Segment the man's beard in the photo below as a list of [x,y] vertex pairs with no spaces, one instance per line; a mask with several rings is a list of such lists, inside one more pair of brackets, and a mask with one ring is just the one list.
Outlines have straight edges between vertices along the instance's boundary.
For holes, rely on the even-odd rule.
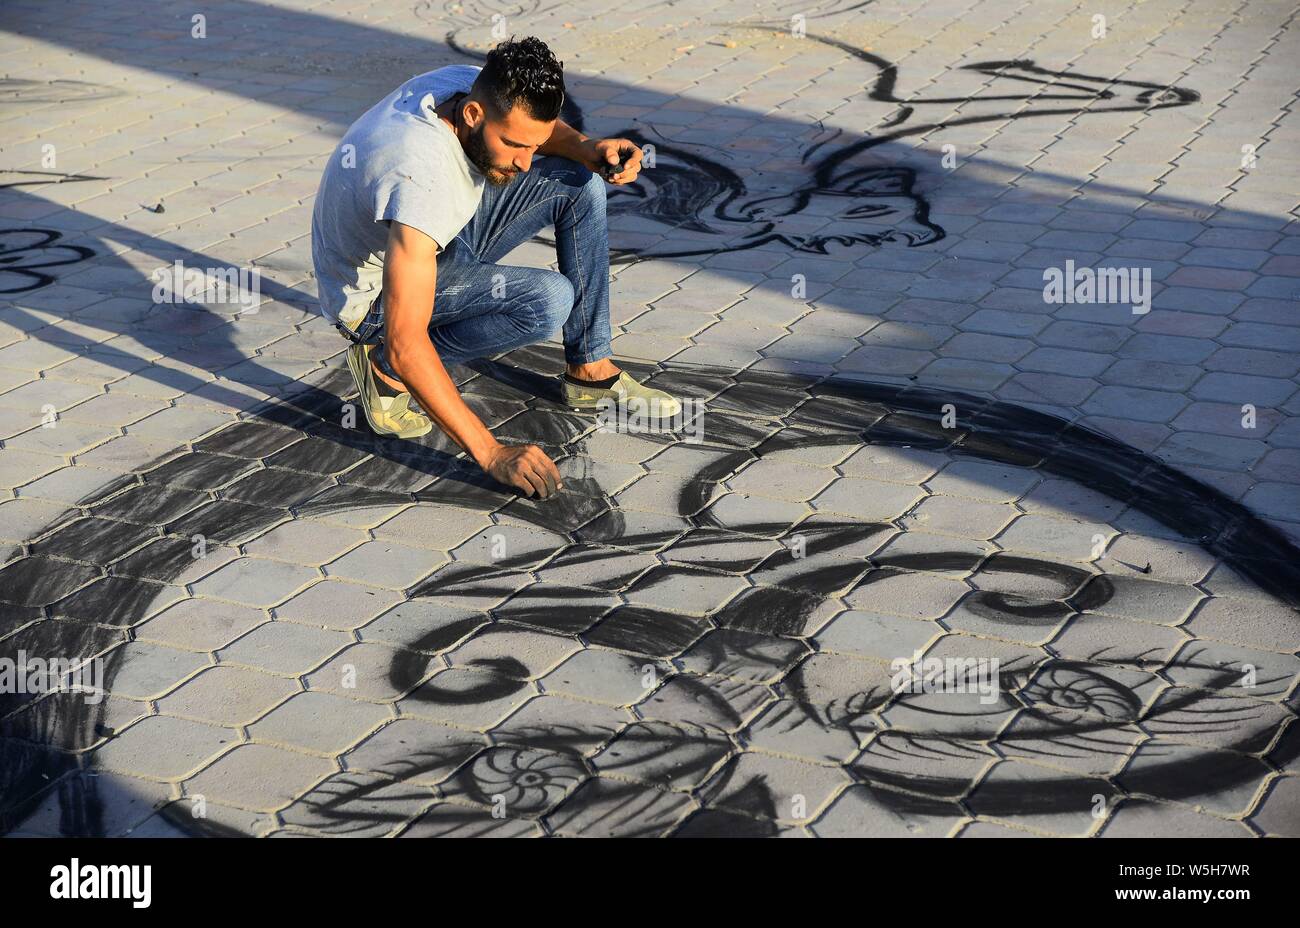
[[495,166],[492,162],[483,138],[484,127],[481,123],[477,130],[471,130],[464,146],[466,156],[485,177],[487,181],[495,186],[505,186],[509,184],[517,172],[512,169],[506,170]]

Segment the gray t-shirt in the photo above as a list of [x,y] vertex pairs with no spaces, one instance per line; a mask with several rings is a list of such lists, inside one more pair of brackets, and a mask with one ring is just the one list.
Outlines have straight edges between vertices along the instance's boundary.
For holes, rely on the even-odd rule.
[[454,132],[434,112],[434,107],[458,92],[469,90],[481,69],[470,65],[447,66],[412,78],[365,113],[347,131],[325,169],[313,206],[312,249],[321,313],[331,321],[356,327],[381,287],[388,228],[386,220],[395,220],[424,232],[444,249],[475,214],[481,199],[485,176],[468,160]]

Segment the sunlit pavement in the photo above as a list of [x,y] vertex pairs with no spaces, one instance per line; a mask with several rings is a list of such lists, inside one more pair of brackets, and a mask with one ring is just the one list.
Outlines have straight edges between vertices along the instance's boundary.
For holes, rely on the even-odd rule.
[[[0,13],[0,660],[0,830],[16,834],[695,835],[1300,835],[1300,727],[1294,722],[1300,643],[1300,340],[1295,97],[1300,38],[1290,3],[853,2],[709,5],[561,3],[532,12],[494,3],[211,1],[196,18],[169,3],[8,1]],[[309,236],[312,202],[322,168],[348,123],[412,73],[472,62],[509,34],[541,36],[558,53],[586,133],[631,138],[654,156],[635,188],[608,188],[616,358],[688,400],[689,418],[657,430],[612,430],[557,405],[558,346],[541,346],[455,372],[467,399],[501,438],[541,443],[559,460],[567,490],[545,504],[515,498],[465,464],[445,439],[376,440],[357,410],[339,335],[315,313]],[[261,303],[185,301],[183,269],[241,269]],[[18,663],[86,662],[79,690],[16,686]],[[507,262],[553,267],[554,247],[535,240]]]

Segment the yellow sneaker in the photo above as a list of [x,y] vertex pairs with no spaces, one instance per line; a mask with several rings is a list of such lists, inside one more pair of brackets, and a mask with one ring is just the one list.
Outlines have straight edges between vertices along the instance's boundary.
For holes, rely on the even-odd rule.
[[381,396],[377,387],[369,354],[376,345],[352,343],[347,351],[347,363],[360,393],[360,401],[368,423],[377,434],[394,436],[400,438],[414,438],[428,433],[434,424],[427,416],[410,408],[410,393],[402,393],[393,397]]
[[625,371],[620,373],[617,381],[608,389],[584,384],[575,384],[562,377],[564,403],[575,411],[584,412],[596,411],[604,401],[613,399],[616,405],[631,408],[638,408],[651,418],[672,418],[681,411],[681,402],[664,391],[647,387],[639,383]]

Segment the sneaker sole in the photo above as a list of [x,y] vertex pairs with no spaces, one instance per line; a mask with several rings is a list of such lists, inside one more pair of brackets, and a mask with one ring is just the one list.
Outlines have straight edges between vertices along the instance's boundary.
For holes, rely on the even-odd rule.
[[[575,413],[598,414],[602,408],[599,405],[585,406],[575,406],[570,404],[566,404],[566,408]],[[673,419],[681,412],[680,406],[677,410],[670,414],[653,417],[659,420]]]

